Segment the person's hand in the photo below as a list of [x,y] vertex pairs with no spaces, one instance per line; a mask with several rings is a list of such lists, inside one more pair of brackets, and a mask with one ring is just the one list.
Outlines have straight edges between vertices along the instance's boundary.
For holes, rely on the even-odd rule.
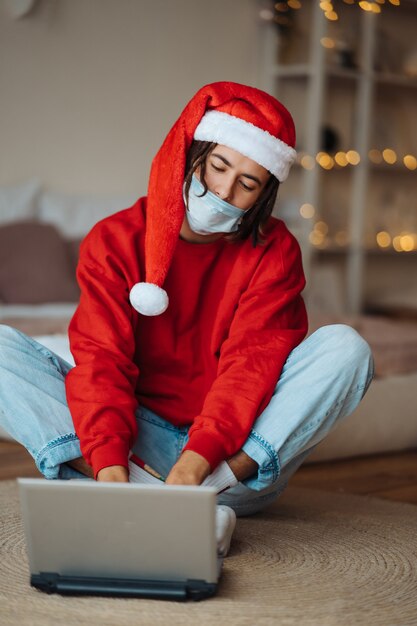
[[190,450],[186,450],[181,455],[178,461],[172,468],[166,479],[166,484],[177,485],[200,485],[210,473],[210,466],[207,460],[199,454]]
[[123,466],[119,465],[116,465],[103,468],[98,472],[96,480],[102,482],[129,482],[129,474],[127,468]]

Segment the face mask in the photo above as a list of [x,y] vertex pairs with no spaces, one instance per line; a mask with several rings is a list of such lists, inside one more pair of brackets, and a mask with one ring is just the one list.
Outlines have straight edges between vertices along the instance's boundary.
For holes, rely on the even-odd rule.
[[210,191],[207,191],[204,196],[200,196],[204,191],[204,186],[193,174],[190,187],[187,214],[187,218],[190,228],[196,233],[203,235],[220,232],[232,232],[237,230],[245,212],[226,202]]

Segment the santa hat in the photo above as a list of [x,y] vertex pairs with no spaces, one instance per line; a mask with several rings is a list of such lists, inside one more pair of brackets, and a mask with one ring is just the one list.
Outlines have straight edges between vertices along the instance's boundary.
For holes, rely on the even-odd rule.
[[158,315],[164,312],[168,306],[168,296],[162,287],[168,272],[183,221],[185,209],[183,198],[183,187],[187,153],[193,139],[221,144],[237,151],[256,162],[272,173],[281,182],[287,178],[290,168],[296,157],[295,147],[295,129],[291,115],[281,103],[267,93],[252,87],[230,82],[217,82],[201,88],[187,105],[170,131],[152,163],[149,181],[147,202],[145,248],[146,282],[135,283],[130,292],[130,303],[142,315]]

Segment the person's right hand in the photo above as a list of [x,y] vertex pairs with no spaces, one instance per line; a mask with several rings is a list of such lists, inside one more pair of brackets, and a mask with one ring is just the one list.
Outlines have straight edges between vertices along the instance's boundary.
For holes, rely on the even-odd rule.
[[113,466],[105,467],[100,470],[97,475],[96,480],[102,482],[129,482],[129,476],[127,468],[118,464]]

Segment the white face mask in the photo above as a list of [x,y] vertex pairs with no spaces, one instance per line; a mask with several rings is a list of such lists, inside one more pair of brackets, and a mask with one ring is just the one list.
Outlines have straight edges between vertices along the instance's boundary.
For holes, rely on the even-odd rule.
[[237,230],[245,212],[237,208],[223,200],[213,193],[208,191],[202,196],[204,192],[204,186],[193,173],[189,191],[189,195],[187,213],[187,218],[190,228],[196,233],[203,235],[220,232],[232,232]]

